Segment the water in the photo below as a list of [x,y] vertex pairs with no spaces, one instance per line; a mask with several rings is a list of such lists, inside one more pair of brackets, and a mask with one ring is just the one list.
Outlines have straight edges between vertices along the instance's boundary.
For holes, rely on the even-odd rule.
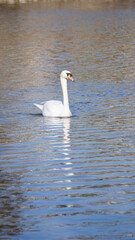
[[[134,56],[135,22],[135,5],[130,1],[116,3],[100,1],[100,4],[96,4],[92,1],[88,1],[84,4],[80,1],[51,1],[42,3],[21,4],[13,5],[0,5],[0,58],[1,70],[0,81],[1,107],[0,134],[1,138],[0,177],[0,240],[13,239],[17,240],[28,239],[45,239],[60,240],[74,239],[115,240],[124,239],[128,240],[135,239],[135,161],[134,112],[135,100],[134,96],[135,88]],[[76,82],[68,85],[71,110],[73,114],[73,118],[63,119],[57,119],[43,118],[33,104],[52,99],[61,99],[61,91],[59,79],[59,73],[65,69],[70,70],[73,74]]]

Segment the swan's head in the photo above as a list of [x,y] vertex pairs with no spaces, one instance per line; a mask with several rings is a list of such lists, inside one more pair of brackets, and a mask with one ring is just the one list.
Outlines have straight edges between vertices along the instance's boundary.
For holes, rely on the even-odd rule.
[[65,70],[61,72],[61,76],[60,74],[61,79],[64,79],[69,80],[73,82],[74,80],[72,75],[70,71]]

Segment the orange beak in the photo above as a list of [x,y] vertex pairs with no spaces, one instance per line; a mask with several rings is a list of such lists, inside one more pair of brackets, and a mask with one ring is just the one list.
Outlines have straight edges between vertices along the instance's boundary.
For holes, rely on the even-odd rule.
[[74,82],[74,81],[73,77],[69,74],[68,79],[73,82]]

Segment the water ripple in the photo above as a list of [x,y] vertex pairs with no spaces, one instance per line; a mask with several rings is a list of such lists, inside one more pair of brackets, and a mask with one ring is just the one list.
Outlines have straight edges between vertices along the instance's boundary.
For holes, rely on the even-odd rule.
[[[127,4],[121,3],[121,7],[101,1],[102,8],[96,9],[97,4],[93,4],[88,1],[86,11],[80,4],[75,10],[76,3],[65,3],[68,9],[64,8],[63,4],[50,3],[25,5],[16,5],[16,8],[2,7],[0,11],[1,26],[4,26],[4,32],[0,26],[1,38],[1,49],[0,62],[2,67],[0,84],[1,104],[0,135],[1,139],[0,174],[0,239],[13,239],[17,240],[30,239],[47,239],[58,240],[62,239],[127,240],[135,239],[134,223],[135,167],[134,158],[135,154],[134,137],[134,67],[135,63],[133,54],[135,34],[133,30],[135,25],[134,16],[134,9],[126,8]],[[60,98],[61,94],[59,87],[59,72],[63,69],[71,69],[77,82],[73,85],[68,84],[71,109],[73,113],[73,118],[57,119],[44,118],[37,112],[32,103],[49,99]]]

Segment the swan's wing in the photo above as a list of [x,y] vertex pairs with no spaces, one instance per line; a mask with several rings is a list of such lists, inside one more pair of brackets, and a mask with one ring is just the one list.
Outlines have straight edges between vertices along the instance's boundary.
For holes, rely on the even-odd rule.
[[44,116],[55,117],[60,117],[62,115],[63,109],[63,105],[61,101],[57,101],[51,100],[52,101],[47,101],[44,105],[43,110],[43,114]]
[[33,104],[42,111],[43,111],[43,105],[39,104]]

